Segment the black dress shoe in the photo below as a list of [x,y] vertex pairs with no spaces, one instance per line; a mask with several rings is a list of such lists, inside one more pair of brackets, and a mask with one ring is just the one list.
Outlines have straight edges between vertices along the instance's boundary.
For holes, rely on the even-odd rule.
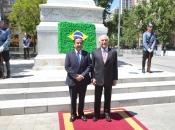
[[93,122],[99,121],[98,120],[99,118],[95,116],[93,118]]
[[8,75],[4,78],[10,78],[10,76]]
[[107,122],[111,122],[111,117],[109,115],[105,115],[105,118]]
[[87,118],[83,115],[84,116],[80,116],[83,121],[87,121]]
[[75,115],[71,115],[70,120],[70,122],[74,122],[76,118],[76,116]]
[[148,72],[148,69],[147,71],[148,73],[152,73],[152,71]]
[[145,73],[145,69],[143,67],[142,69],[142,73]]

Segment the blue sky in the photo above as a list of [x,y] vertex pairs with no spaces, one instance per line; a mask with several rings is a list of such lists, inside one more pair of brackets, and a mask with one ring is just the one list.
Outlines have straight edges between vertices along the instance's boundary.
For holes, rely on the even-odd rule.
[[113,4],[111,5],[111,9],[114,9],[116,6],[119,7],[119,0],[114,0]]

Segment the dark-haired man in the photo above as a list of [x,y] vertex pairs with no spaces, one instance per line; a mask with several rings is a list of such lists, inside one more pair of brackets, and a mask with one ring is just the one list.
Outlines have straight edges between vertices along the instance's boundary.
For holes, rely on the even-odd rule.
[[[5,61],[6,71],[7,69],[7,76],[6,74],[5,78],[10,78],[10,64],[9,59],[10,61],[9,50],[9,45],[11,37],[10,31],[9,28],[4,27],[4,22],[0,17],[0,49],[1,63],[3,62],[1,61]],[[2,69],[3,65],[2,67],[3,64],[1,64],[0,67],[0,78],[1,78],[3,74]]]
[[65,65],[65,69],[67,72],[66,84],[69,86],[69,92],[71,100],[71,112],[70,122],[76,121],[75,120],[77,116],[76,111],[77,96],[79,93],[79,98],[78,113],[79,117],[84,121],[87,121],[87,119],[84,114],[84,103],[87,86],[87,85],[91,83],[91,79],[90,78],[89,73],[91,70],[92,60],[91,62],[90,54],[86,51],[82,50],[83,44],[83,36],[81,32],[76,32],[74,35],[74,45],[75,49],[71,51],[66,54]]
[[153,26],[150,22],[147,26],[147,30],[143,35],[143,50],[142,65],[142,73],[145,73],[145,66],[146,58],[147,60],[150,54],[150,61],[148,62],[147,63],[147,73],[148,71],[148,67],[149,67],[151,66],[151,60],[153,56],[153,53],[154,47],[156,43],[156,38],[155,33],[152,31],[153,27]]

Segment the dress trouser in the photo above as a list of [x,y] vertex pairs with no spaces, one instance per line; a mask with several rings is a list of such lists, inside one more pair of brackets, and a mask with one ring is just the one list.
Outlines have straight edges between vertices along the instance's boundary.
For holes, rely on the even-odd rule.
[[24,48],[24,59],[29,58],[29,48]]
[[79,83],[74,86],[69,86],[69,91],[71,102],[71,115],[76,115],[76,110],[77,96],[79,93],[79,100],[78,111],[78,115],[80,116],[84,115],[84,103],[85,97],[87,86],[88,85],[83,85],[80,83]]
[[[10,61],[9,63],[10,58],[9,54],[9,50],[5,51],[4,51],[0,53],[0,56],[1,54],[3,59],[0,59],[6,62],[5,63],[7,72],[7,76],[5,77],[9,78],[10,76]],[[2,65],[0,65],[0,77],[2,77]]]
[[113,86],[100,86],[96,85],[95,88],[95,95],[94,110],[94,116],[98,117],[99,119],[100,115],[101,101],[102,91],[104,87],[104,114],[110,114],[111,99],[112,87]]
[[[150,52],[146,51],[143,50],[142,64],[142,69],[145,69],[145,64],[147,58],[148,60],[149,54],[149,53]],[[151,65],[151,60],[153,56],[153,52],[151,52],[150,55],[151,55],[150,58],[150,67]],[[148,66],[148,61],[147,63],[147,68]]]

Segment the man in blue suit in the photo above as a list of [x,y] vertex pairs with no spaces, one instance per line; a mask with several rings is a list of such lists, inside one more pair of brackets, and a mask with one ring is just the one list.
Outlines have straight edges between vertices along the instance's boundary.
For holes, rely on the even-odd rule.
[[77,94],[79,94],[79,98],[78,113],[79,117],[84,121],[87,121],[87,119],[84,114],[83,109],[84,111],[84,103],[87,86],[87,85],[91,83],[91,79],[89,75],[89,72],[91,72],[92,60],[91,62],[90,54],[86,51],[82,50],[83,44],[83,36],[81,32],[76,32],[74,35],[74,44],[75,50],[73,50],[69,52],[66,54],[65,65],[65,69],[67,72],[66,84],[69,86],[69,92],[71,100],[71,113],[70,122],[76,121],[75,120],[77,115],[76,112],[76,104]]

